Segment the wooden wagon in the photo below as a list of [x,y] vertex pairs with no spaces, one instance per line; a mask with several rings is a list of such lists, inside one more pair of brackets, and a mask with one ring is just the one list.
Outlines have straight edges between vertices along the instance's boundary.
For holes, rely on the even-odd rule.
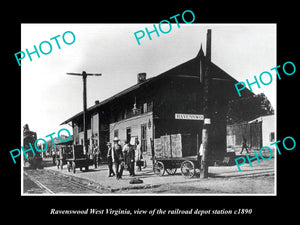
[[55,163],[57,167],[57,169],[63,169],[63,165],[67,164],[66,159],[67,155],[69,155],[69,158],[72,158],[73,154],[72,146],[73,142],[72,138],[70,141],[66,142],[62,142],[57,139],[54,139],[55,145],[56,145],[55,150],[55,155],[56,155],[55,159]]
[[185,177],[190,178],[196,175],[200,174],[200,160],[197,154],[197,147],[191,143],[192,139],[190,135],[175,134],[171,135],[166,135],[154,140],[154,158],[153,169],[155,174],[162,176],[167,172],[167,174],[172,175],[176,174],[178,167],[181,170],[181,174]]
[[88,155],[83,153],[83,146],[81,145],[73,145],[69,152],[67,152],[66,157],[67,166],[68,172],[72,171],[74,173],[76,172],[76,168],[80,168],[80,171],[82,171],[82,168],[85,168],[85,172],[89,170],[89,166],[93,164],[93,160],[89,159]]
[[167,174],[171,175],[175,175],[177,171],[177,168],[180,168],[181,172],[181,174],[185,177],[190,178],[196,175],[200,175],[200,164],[197,156],[189,156],[191,157],[171,158],[156,158],[154,163],[153,170],[154,168],[154,173],[160,176],[163,176],[167,171]]

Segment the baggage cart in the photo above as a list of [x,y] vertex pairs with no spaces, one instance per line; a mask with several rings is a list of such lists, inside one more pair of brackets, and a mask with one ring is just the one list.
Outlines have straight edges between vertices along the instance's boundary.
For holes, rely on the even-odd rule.
[[179,167],[182,175],[187,178],[191,178],[196,175],[200,175],[200,158],[197,153],[197,145],[194,145],[195,139],[190,135],[175,134],[171,135],[166,135],[154,140],[154,156],[153,169],[154,173],[160,176],[164,176],[165,172],[169,175],[175,175]]
[[80,168],[80,171],[83,171],[82,168],[85,168],[84,172],[89,170],[89,166],[93,164],[93,160],[89,159],[88,155],[83,153],[83,146],[81,145],[73,145],[69,152],[67,152],[66,157],[67,166],[68,172],[72,172],[71,171],[74,173],[76,172],[76,168]]

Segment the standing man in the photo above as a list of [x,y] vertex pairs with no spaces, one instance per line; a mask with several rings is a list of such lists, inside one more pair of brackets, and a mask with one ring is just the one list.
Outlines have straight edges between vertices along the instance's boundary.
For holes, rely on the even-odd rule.
[[242,149],[240,153],[241,155],[244,149],[246,149],[247,153],[249,153],[247,144],[247,140],[243,134],[242,136]]
[[124,158],[121,145],[118,144],[119,140],[116,136],[113,140],[114,143],[112,149],[112,159],[115,165],[116,177],[117,179],[121,179],[122,177],[124,166]]
[[123,149],[122,150],[124,158],[124,160],[126,168],[128,168],[128,158],[127,160],[129,149],[129,144],[128,140],[125,140],[124,143]]
[[201,165],[201,161],[203,156],[203,145],[201,142],[199,149],[199,151],[197,157],[199,165]]
[[143,157],[142,156],[141,147],[138,140],[136,140],[136,145],[135,156],[136,166],[138,167],[138,171],[141,171],[142,161]]
[[135,157],[135,153],[134,146],[129,143],[128,144],[128,150],[126,158],[127,160],[128,170],[131,177],[135,176],[134,167]]
[[93,146],[94,145],[87,144],[87,154],[89,159],[93,162],[94,162]]
[[97,168],[98,165],[99,167],[99,149],[96,143],[93,144],[93,149],[94,163],[95,168]]
[[110,142],[107,142],[108,151],[107,152],[108,167],[109,169],[109,174],[108,178],[109,177],[115,176],[115,173],[113,169],[113,164],[112,153],[113,155],[112,147]]
[[52,147],[52,151],[51,151],[53,163],[53,165],[56,165],[56,152],[55,147]]

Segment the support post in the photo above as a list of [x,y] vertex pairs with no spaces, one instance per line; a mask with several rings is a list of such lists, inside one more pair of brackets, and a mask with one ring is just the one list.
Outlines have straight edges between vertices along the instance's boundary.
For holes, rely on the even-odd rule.
[[206,62],[205,76],[204,76],[203,97],[203,107],[204,121],[202,131],[202,137],[203,153],[201,161],[201,165],[200,178],[208,178],[209,150],[209,133],[211,121],[210,117],[209,104],[210,104],[209,99],[209,85],[210,81],[209,74],[209,69]]
[[84,155],[86,155],[88,151],[87,134],[87,105],[86,84],[86,80],[87,76],[99,76],[103,75],[99,73],[97,74],[86,73],[84,70],[81,74],[79,73],[67,73],[67,75],[71,75],[82,76],[83,82],[83,124],[84,136],[83,151]]
[[82,72],[83,84],[83,115],[83,124],[84,136],[84,140],[83,153],[86,154],[87,154],[88,150],[87,135],[87,108],[86,97],[87,99],[86,92],[86,79],[87,75],[85,71]]

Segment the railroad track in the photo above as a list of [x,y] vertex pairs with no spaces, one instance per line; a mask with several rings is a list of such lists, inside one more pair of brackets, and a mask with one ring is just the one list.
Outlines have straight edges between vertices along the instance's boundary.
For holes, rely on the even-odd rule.
[[24,170],[24,179],[28,179],[38,187],[29,188],[31,187],[26,187],[25,183],[29,183],[24,181],[24,193],[33,194],[97,194],[101,194],[109,192],[108,190],[101,189],[97,186],[90,184],[86,183],[82,183],[69,176],[59,174],[53,171],[46,170],[43,169],[39,170]]

